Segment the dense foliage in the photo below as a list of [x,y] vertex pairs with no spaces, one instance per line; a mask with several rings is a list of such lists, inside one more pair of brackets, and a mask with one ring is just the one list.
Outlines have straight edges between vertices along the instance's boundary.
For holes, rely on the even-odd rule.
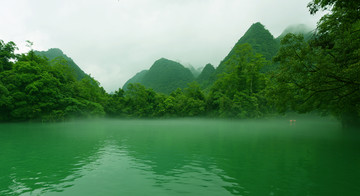
[[233,56],[224,63],[225,71],[219,78],[212,87],[209,96],[209,100],[211,108],[216,115],[217,116],[231,117],[248,118],[260,117],[267,111],[261,107],[265,107],[264,98],[264,90],[266,86],[266,75],[259,71],[268,63],[263,56],[254,52],[249,44],[244,44],[242,45],[237,45],[233,50]]
[[[227,69],[218,78],[215,83],[209,91],[204,91],[196,81],[188,84],[184,89],[179,88],[169,94],[162,94],[157,92],[138,83],[129,83],[126,90],[121,89],[110,95],[109,104],[106,108],[107,115],[118,117],[182,117],[197,116],[218,117],[253,118],[260,117],[269,113],[271,107],[268,103],[265,96],[266,85],[268,76],[259,70],[269,64],[262,55],[254,52],[249,44],[237,45],[231,58],[226,61],[224,65]],[[206,78],[210,78],[215,70],[212,65],[208,64],[199,77],[204,79],[202,81],[206,82]]]
[[[37,56],[33,50],[26,54],[18,55],[14,54],[15,45],[11,42],[7,43],[2,42],[1,54],[5,54],[1,58],[2,65],[5,69],[0,72],[0,121],[46,120],[47,121],[61,120],[73,117],[88,116],[102,116],[105,114],[103,106],[105,103],[104,97],[106,93],[103,89],[99,87],[97,82],[90,77],[85,77],[81,80],[77,80],[74,72],[65,61],[55,61],[50,64],[48,60],[42,57]],[[3,52],[4,48],[7,53]]]
[[[201,116],[238,117],[242,118],[263,116],[265,110],[261,109],[262,94],[265,87],[265,75],[259,72],[266,62],[262,56],[253,52],[250,45],[238,45],[233,56],[226,63],[227,70],[221,75],[209,93],[205,94],[197,82],[188,83],[184,88],[178,88],[168,94],[163,94],[138,83],[129,83],[125,92],[122,88],[112,94],[108,94],[99,86],[98,82],[86,75],[83,79],[78,80],[77,75],[66,59],[60,58],[54,58],[50,61],[46,58],[38,56],[33,50],[26,54],[14,55],[15,45],[11,42],[6,44],[2,42],[3,53],[2,62],[7,67],[0,72],[1,108],[0,121],[40,120],[47,121],[63,120],[73,117],[101,116],[120,117],[178,117]],[[169,64],[166,59],[161,59],[149,70],[161,68]],[[214,70],[211,65],[207,65],[203,77],[209,77]],[[184,69],[179,63],[177,68]],[[184,77],[180,75],[171,77]],[[194,80],[190,76],[189,81]]]
[[289,109],[301,112],[318,111],[325,113],[330,113],[338,117],[343,123],[343,125],[360,125],[360,19],[360,1],[314,0],[308,6],[312,15],[321,9],[329,10],[329,13],[322,17],[318,24],[314,38],[307,41],[300,35],[289,34],[282,40],[280,50],[275,60],[281,64],[278,72],[275,76],[273,94],[276,94],[275,102],[280,110],[285,111]]

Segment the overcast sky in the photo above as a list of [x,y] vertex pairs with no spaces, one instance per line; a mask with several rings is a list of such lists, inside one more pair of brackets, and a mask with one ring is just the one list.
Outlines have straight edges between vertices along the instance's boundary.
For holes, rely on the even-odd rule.
[[25,40],[33,41],[35,50],[46,50],[50,48],[60,48],[66,55],[70,57],[87,73],[91,74],[109,92],[116,90],[135,74],[142,70],[150,68],[154,61],[162,57],[177,61],[186,66],[190,64],[195,67],[201,67],[208,63],[217,66],[238,40],[253,23],[260,22],[276,37],[288,26],[294,24],[306,24],[313,28],[320,17],[310,15],[306,6],[310,0],[0,0],[0,38],[6,42],[14,40],[21,52],[25,51]]

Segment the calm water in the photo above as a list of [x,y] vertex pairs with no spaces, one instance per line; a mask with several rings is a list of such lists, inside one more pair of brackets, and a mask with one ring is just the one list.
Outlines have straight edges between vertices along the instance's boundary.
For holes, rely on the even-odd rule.
[[44,124],[0,124],[0,195],[157,195],[302,195],[358,195],[360,191],[360,137],[345,135],[336,122],[320,120],[299,120],[293,126],[286,120],[250,121],[192,120],[107,120]]

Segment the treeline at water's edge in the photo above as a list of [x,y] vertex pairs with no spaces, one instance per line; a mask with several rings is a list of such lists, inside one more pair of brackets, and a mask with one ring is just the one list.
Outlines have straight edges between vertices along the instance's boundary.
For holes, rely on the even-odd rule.
[[101,87],[97,81],[88,75],[84,75],[79,78],[77,73],[64,57],[57,57],[51,60],[32,51],[19,55],[14,54],[15,44],[11,42],[7,43],[0,42],[2,55],[0,74],[0,121],[25,121],[29,120],[40,121],[59,121],[76,117],[132,117],[136,118],[171,117],[183,117],[202,116],[248,118],[256,118],[274,111],[266,97],[266,74],[260,73],[259,70],[265,61],[261,56],[252,52],[250,45],[242,45],[240,49],[250,59],[257,62],[252,68],[249,62],[244,61],[242,65],[230,64],[228,72],[222,74],[209,89],[202,89],[196,81],[190,83],[183,89],[179,88],[169,94],[157,92],[138,83],[130,83],[125,90],[120,88],[114,93],[109,94]]
[[32,50],[23,54],[16,54],[16,45],[12,42],[6,43],[0,40],[0,122],[19,121],[60,121],[73,118],[87,117],[151,118],[190,117],[253,118],[282,114],[293,111],[301,113],[314,112],[324,115],[332,115],[338,118],[344,126],[360,126],[360,14],[358,10],[360,6],[359,1],[311,1],[308,6],[311,14],[315,14],[319,10],[328,10],[330,13],[321,18],[315,31],[307,32],[287,32],[276,38],[260,23],[254,23],[216,68],[209,64],[196,75],[180,64],[163,58],[156,61],[150,69],[142,71],[127,82],[124,86],[113,93],[107,93],[96,80],[82,71],[72,60],[57,49],[41,52]]

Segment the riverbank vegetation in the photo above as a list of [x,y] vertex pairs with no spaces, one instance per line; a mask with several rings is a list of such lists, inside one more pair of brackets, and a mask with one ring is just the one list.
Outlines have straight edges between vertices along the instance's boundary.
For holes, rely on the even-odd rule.
[[[200,75],[201,79],[192,78],[191,72],[183,71],[180,64],[175,67],[186,75],[186,87],[183,80],[180,89],[169,86],[152,87],[136,82],[140,78],[152,85],[167,85],[161,79],[161,75],[148,75],[152,72],[159,74],[152,69],[134,78],[135,83],[128,83],[125,88],[120,88],[114,93],[107,93],[95,79],[81,71],[72,60],[63,55],[49,56],[32,50],[25,54],[15,54],[16,46],[13,42],[0,42],[0,121],[25,121],[29,120],[52,121],[64,120],[75,117],[106,116],[110,117],[131,118],[192,117],[194,116],[230,118],[258,118],[270,115],[282,114],[291,111],[303,113],[314,111],[326,115],[334,115],[342,121],[343,125],[358,126],[360,119],[360,14],[358,1],[342,1],[314,0],[308,4],[311,15],[321,10],[328,10],[329,14],[323,16],[314,32],[305,39],[303,34],[288,34],[278,41],[259,23],[254,24],[224,59],[215,70],[210,64]],[[160,63],[169,62],[164,58],[157,62]],[[161,66],[155,64],[157,69],[161,71]],[[160,88],[167,92],[154,91]],[[260,39],[250,39],[255,35]],[[174,78],[168,75],[168,79]],[[162,74],[171,73],[167,71]]]

